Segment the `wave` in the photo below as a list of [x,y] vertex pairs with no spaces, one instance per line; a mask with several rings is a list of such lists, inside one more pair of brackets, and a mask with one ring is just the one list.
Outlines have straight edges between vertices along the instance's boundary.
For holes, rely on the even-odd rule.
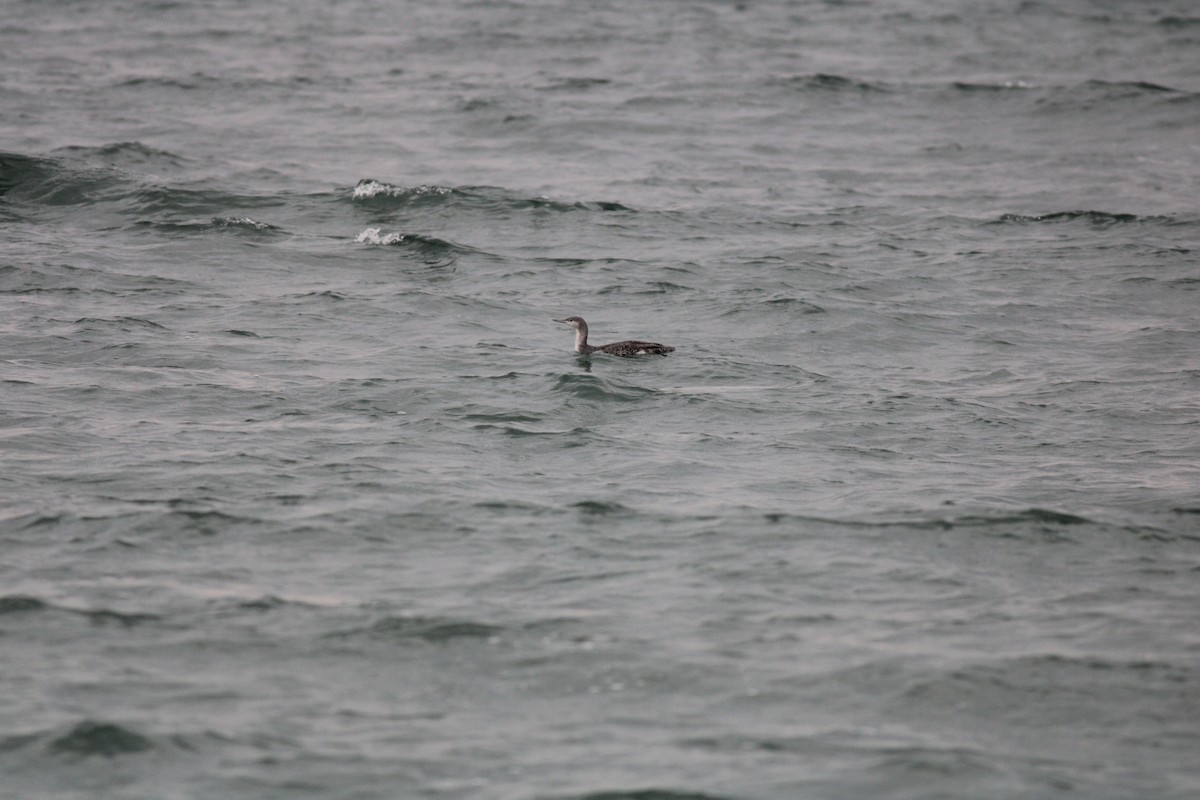
[[1069,85],[1049,87],[1039,91],[1035,107],[1043,111],[1072,113],[1112,108],[1125,113],[1135,107],[1144,109],[1147,105],[1165,103],[1171,105],[1200,100],[1200,94],[1146,81],[1111,81],[1093,79]]
[[1167,215],[1142,215],[1092,210],[1074,210],[1031,215],[1012,213],[1005,213],[989,224],[1019,224],[1084,222],[1097,227],[1104,227],[1136,223],[1158,225],[1187,224],[1183,220]]
[[569,373],[559,377],[555,383],[553,391],[576,399],[607,402],[635,402],[648,396],[658,394],[657,390],[609,380],[590,374]]
[[1030,508],[1015,513],[998,515],[966,515],[961,517],[932,521],[931,524],[937,527],[951,527],[958,528],[1033,523],[1060,526],[1094,524],[1095,520],[1065,512],[1040,508]]
[[55,605],[30,595],[15,594],[0,596],[0,614],[27,614],[41,612],[59,612],[84,618],[94,625],[100,626],[116,624],[124,628],[131,628],[144,623],[161,621],[160,615],[143,612],[121,612],[106,608],[92,609],[73,608]]
[[287,204],[284,199],[271,195],[259,195],[237,194],[215,189],[194,189],[157,185],[147,185],[137,187],[105,199],[118,200],[130,211],[141,213],[161,213],[218,214],[213,220],[231,220],[238,221],[246,218],[220,213],[231,209],[260,208],[277,208]]
[[1026,90],[1037,88],[1035,84],[1020,80],[1006,81],[995,83],[980,83],[956,81],[951,84],[952,88],[967,93],[981,92],[986,93],[1006,92]]
[[425,201],[427,199],[451,196],[463,193],[451,187],[423,185],[412,187],[400,187],[370,179],[362,179],[353,188],[351,198],[355,201],[370,201],[382,198],[406,205]]
[[222,232],[252,236],[272,237],[287,234],[281,227],[246,216],[218,216],[207,219],[162,222],[146,221],[136,223],[136,227],[147,228],[166,233],[203,235],[215,232]]
[[1121,94],[1169,94],[1190,95],[1195,93],[1147,81],[1109,81],[1097,79],[1090,79],[1076,86]]
[[7,199],[40,205],[69,205],[81,202],[101,191],[118,183],[116,176],[109,171],[91,167],[68,168],[61,159],[41,158],[0,151],[0,196]]
[[468,251],[472,248],[459,245],[452,242],[435,237],[419,234],[413,234],[396,232],[383,234],[380,228],[367,228],[358,234],[355,241],[359,243],[380,246],[399,246],[424,250],[449,251]]
[[50,514],[29,514],[4,520],[17,530],[28,531],[40,528],[83,528],[89,530],[117,528],[130,538],[114,538],[106,542],[124,547],[136,547],[139,540],[131,537],[169,537],[183,535],[218,535],[249,525],[259,524],[262,520],[254,517],[231,514],[213,509],[177,507],[195,500],[175,500],[155,501],[145,505],[162,506],[166,508],[148,510],[142,509],[99,514],[91,516],[70,513]]
[[[150,148],[135,142],[92,148],[67,149],[56,156],[40,157],[0,151],[0,196],[8,206],[5,212],[24,218],[48,210],[85,206],[103,208],[125,217],[158,216],[159,220],[134,219],[130,225],[167,230],[229,230],[259,234],[280,232],[277,227],[239,212],[249,209],[277,208],[286,205],[287,199],[275,195],[239,193],[211,187],[179,186],[163,182],[157,177],[138,170],[182,163],[179,156]],[[184,215],[190,219],[172,219]]]
[[150,146],[138,141],[112,143],[98,146],[67,146],[52,151],[53,154],[65,156],[73,160],[117,168],[143,170],[149,169],[170,170],[180,169],[187,164],[187,159],[175,153]]
[[1036,78],[1031,80],[1016,80],[989,82],[955,81],[932,89],[936,100],[976,102],[970,98],[990,103],[1001,102],[1014,104],[1017,108],[1009,113],[1061,117],[1066,124],[1097,124],[1096,116],[1114,124],[1128,125],[1133,114],[1138,124],[1154,127],[1193,127],[1200,93],[1143,80],[1115,81],[1094,79],[1070,83],[1041,83]]
[[841,519],[794,514],[786,512],[767,512],[760,515],[769,523],[799,522],[838,525],[866,528],[899,528],[948,530],[966,528],[988,528],[1005,529],[1015,526],[1031,526],[1043,533],[1052,532],[1057,529],[1076,526],[1093,526],[1124,530],[1134,530],[1128,527],[1054,509],[1031,507],[1022,510],[967,514],[956,516],[931,516],[920,514],[906,518],[856,519]]
[[[1190,681],[1192,670],[1187,666],[1153,659],[1116,659],[1099,656],[1045,653],[1015,656],[957,666],[947,672],[938,672],[909,686],[905,693],[911,699],[919,699],[925,706],[933,699],[952,700],[951,705],[957,706],[968,700],[989,705],[1006,703],[1015,695],[1042,695],[1056,687],[1087,687],[1087,691],[1096,691],[1098,682],[1111,691],[1133,689],[1139,692],[1173,694],[1177,687]],[[1185,716],[1189,710],[1185,707],[1178,712]]]
[[355,242],[372,246],[395,248],[416,257],[428,266],[452,266],[462,255],[482,252],[470,247],[429,235],[396,232],[383,233],[381,228],[366,228],[356,236]]
[[86,317],[75,320],[73,324],[82,330],[115,330],[125,333],[131,333],[137,330],[169,330],[165,326],[146,319],[130,316],[119,316],[112,318],[100,318]]
[[352,202],[372,209],[392,211],[423,208],[462,207],[490,210],[545,210],[565,213],[577,211],[608,212],[634,212],[632,208],[619,203],[607,201],[581,202],[558,201],[543,197],[527,197],[502,188],[483,186],[455,187],[435,185],[400,186],[372,179],[362,179],[353,188],[350,198]]

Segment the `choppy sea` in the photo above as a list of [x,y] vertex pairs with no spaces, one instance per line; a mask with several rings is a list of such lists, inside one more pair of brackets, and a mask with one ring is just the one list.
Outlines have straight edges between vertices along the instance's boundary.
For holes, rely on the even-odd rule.
[[[471,800],[785,800],[793,798],[1197,798],[1200,786],[1200,14],[1192,1],[718,1],[313,2],[6,0],[0,10],[0,798],[465,798]],[[561,316],[585,316],[595,344],[634,337],[674,345],[670,357],[579,356]]]

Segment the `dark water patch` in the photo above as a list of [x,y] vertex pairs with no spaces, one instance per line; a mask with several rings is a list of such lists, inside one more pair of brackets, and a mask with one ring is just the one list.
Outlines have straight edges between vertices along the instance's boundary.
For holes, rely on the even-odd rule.
[[796,92],[813,94],[840,93],[854,94],[883,93],[889,91],[884,85],[855,79],[835,74],[823,73],[772,78],[768,81],[768,85],[780,86]]
[[94,625],[99,626],[116,625],[128,629],[150,622],[157,622],[162,619],[159,615],[148,613],[140,613],[120,612],[109,609],[97,609],[93,610],[72,610],[76,613],[81,615]]
[[83,165],[72,168],[64,164],[63,159],[34,157],[5,152],[0,154],[0,196],[32,205],[61,206],[90,202],[97,196],[121,184],[118,176],[110,169]]
[[539,199],[535,207],[548,207],[558,210],[566,211],[577,210],[586,210],[604,212],[635,212],[636,209],[621,203],[610,201],[579,201],[572,203],[563,203]]
[[694,291],[694,287],[674,283],[667,281],[655,281],[650,283],[648,288],[639,293],[646,294],[664,294],[680,292]]
[[473,503],[472,507],[491,512],[512,513],[523,515],[532,515],[541,516],[553,513],[552,508],[532,503],[515,500],[486,500]]
[[464,99],[459,102],[457,107],[460,112],[467,113],[471,113],[490,110],[498,108],[502,105],[500,100],[496,98],[488,98],[472,97],[474,98]]
[[1179,16],[1169,15],[1160,18],[1156,23],[1160,26],[1169,29],[1178,30],[1190,28],[1200,28],[1200,16]]
[[213,77],[207,76],[202,73],[194,73],[190,80],[178,77],[156,76],[140,76],[120,81],[114,84],[114,88],[129,88],[141,90],[159,88],[188,91],[194,91],[209,83],[216,81]]
[[147,737],[132,729],[108,722],[86,720],[79,723],[68,732],[50,741],[48,747],[49,752],[83,757],[100,756],[111,758],[143,752],[154,748],[153,742]]
[[16,525],[16,530],[25,531],[32,531],[42,528],[52,528],[67,520],[67,515],[61,514],[38,514],[34,513],[11,518],[6,521]]
[[8,595],[4,596],[0,596],[0,614],[19,613],[25,613],[43,610],[49,607],[47,603],[35,597],[24,595]]
[[500,627],[477,622],[436,617],[386,617],[365,628],[360,628],[328,634],[330,638],[357,638],[364,637],[375,640],[396,641],[419,640],[431,643],[444,643],[459,639],[491,639],[496,637],[504,630]]
[[617,515],[629,515],[633,513],[630,509],[620,503],[609,501],[586,500],[574,503],[571,507],[577,510],[584,517],[605,517]]
[[207,186],[185,187],[159,183],[154,178],[104,164],[95,166],[59,157],[40,158],[0,152],[0,195],[31,207],[61,207],[79,205],[94,205],[130,215],[182,215],[206,217],[210,219],[241,219],[229,213],[231,209],[274,208],[287,204],[290,199],[271,195],[238,194]]
[[228,329],[223,332],[231,335],[240,337],[255,338],[263,338],[251,331],[236,329]]
[[554,80],[550,83],[540,87],[540,91],[585,91],[599,87],[606,86],[612,83],[611,79],[587,77],[562,77]]
[[288,601],[273,595],[265,595],[253,600],[241,601],[237,603],[237,608],[240,610],[262,612],[274,611],[293,604]]

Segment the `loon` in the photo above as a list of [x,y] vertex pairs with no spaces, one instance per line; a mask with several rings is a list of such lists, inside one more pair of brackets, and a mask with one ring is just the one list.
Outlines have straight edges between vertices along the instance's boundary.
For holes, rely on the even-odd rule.
[[674,351],[674,347],[652,342],[629,340],[617,342],[600,346],[595,346],[587,344],[588,326],[583,318],[576,316],[571,316],[563,319],[556,319],[552,321],[568,324],[576,330],[575,351],[582,354],[590,354],[600,352],[620,356],[655,355],[664,355]]

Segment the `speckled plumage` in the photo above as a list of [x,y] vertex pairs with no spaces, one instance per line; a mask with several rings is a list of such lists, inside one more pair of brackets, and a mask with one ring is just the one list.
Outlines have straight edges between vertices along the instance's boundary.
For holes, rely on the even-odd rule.
[[588,333],[588,327],[586,322],[582,317],[572,316],[562,319],[553,320],[569,325],[575,329],[576,333],[575,351],[582,354],[590,354],[600,352],[617,356],[664,355],[674,351],[674,347],[652,342],[633,340],[626,340],[599,346],[589,345],[587,341]]

